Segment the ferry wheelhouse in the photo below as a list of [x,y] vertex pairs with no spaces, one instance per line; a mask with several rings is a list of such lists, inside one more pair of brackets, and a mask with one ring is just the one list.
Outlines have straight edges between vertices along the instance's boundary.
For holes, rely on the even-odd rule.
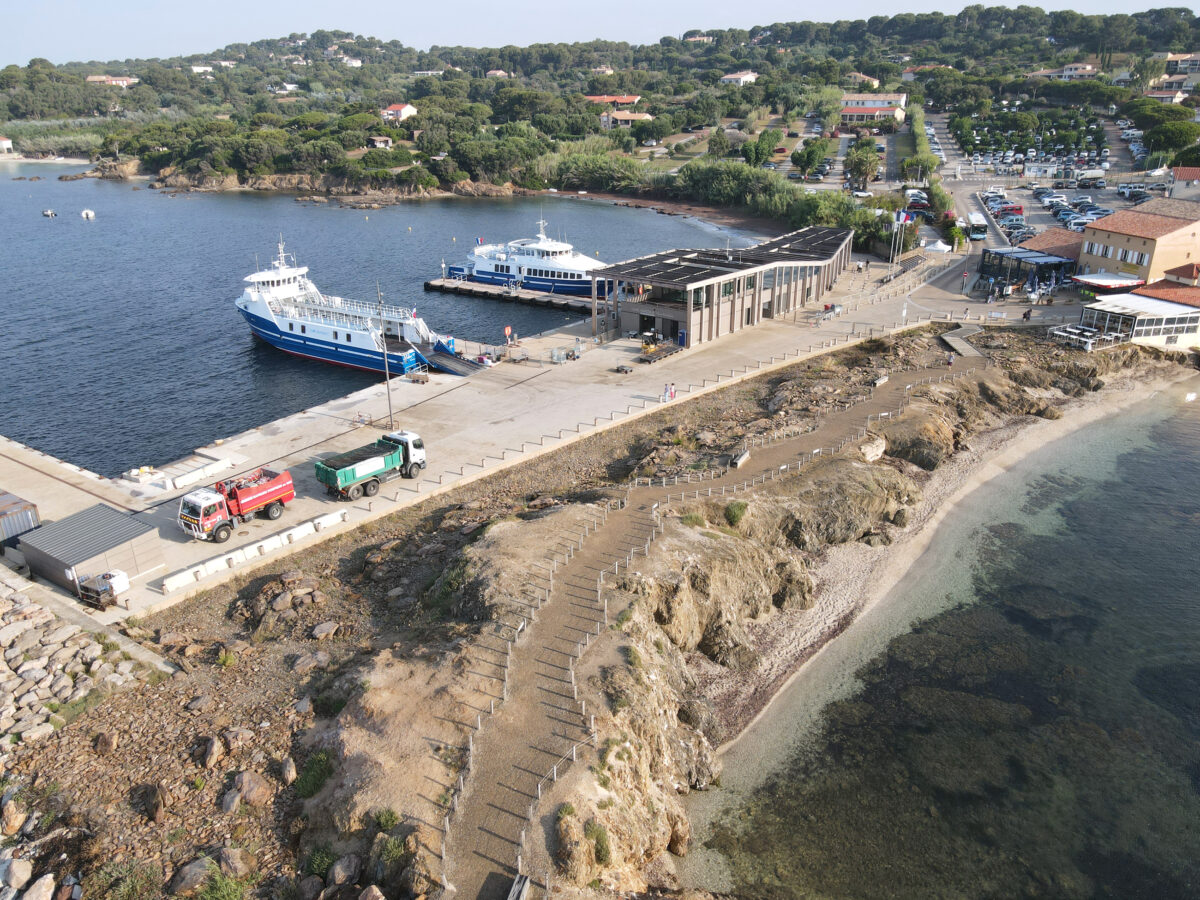
[[[447,277],[561,294],[591,296],[591,280],[589,274],[592,270],[604,267],[605,263],[575,251],[571,244],[550,239],[544,233],[546,222],[539,219],[537,237],[514,240],[504,244],[481,244],[474,249],[463,266],[445,266]],[[598,294],[605,297],[612,286],[607,281],[598,284]]]
[[397,374],[430,368],[458,375],[470,374],[480,366],[456,356],[454,337],[434,333],[413,309],[347,299],[321,293],[308,276],[308,267],[295,265],[295,259],[286,253],[281,239],[277,257],[269,268],[246,276],[247,287],[235,304],[255,335],[278,349],[295,355],[359,369],[380,372],[386,371]]

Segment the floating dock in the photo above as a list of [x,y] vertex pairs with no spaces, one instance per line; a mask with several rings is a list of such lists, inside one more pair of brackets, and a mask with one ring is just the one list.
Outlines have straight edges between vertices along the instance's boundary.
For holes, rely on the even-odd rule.
[[543,307],[587,314],[591,313],[591,298],[574,297],[521,288],[516,289],[500,285],[495,285],[454,278],[439,278],[424,282],[424,290],[456,294]]

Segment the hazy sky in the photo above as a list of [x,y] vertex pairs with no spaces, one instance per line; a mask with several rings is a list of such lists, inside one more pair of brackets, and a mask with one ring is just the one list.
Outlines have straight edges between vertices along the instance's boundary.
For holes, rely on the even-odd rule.
[[[738,4],[723,0],[606,0],[500,0],[435,3],[430,0],[357,0],[343,5],[321,0],[173,0],[114,0],[4,0],[0,5],[0,66],[43,57],[55,62],[179,56],[207,52],[230,44],[325,28],[346,30],[423,49],[433,45],[499,46],[598,38],[646,43],[694,28],[748,28],[777,21],[854,19],[903,12],[957,12],[966,2],[944,3],[927,0],[882,4],[868,0],[847,0],[834,4]],[[1089,15],[1158,7],[1198,6],[1165,0],[1132,6],[1120,0],[1056,1],[1037,4],[1044,9],[1072,8]]]

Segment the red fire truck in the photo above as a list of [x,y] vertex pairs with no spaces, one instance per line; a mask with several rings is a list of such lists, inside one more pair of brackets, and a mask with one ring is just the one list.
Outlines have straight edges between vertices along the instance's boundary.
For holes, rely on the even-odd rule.
[[194,538],[223,543],[229,539],[235,527],[257,513],[261,513],[271,520],[277,520],[282,514],[284,505],[294,499],[295,492],[292,478],[289,471],[277,472],[264,467],[249,473],[220,482],[209,488],[203,488],[188,493],[180,501],[178,520],[180,527]]

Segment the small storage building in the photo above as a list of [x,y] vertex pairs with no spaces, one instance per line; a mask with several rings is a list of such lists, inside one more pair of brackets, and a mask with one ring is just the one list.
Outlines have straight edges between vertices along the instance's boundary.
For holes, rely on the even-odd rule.
[[77,594],[79,582],[89,577],[116,569],[123,571],[132,579],[166,565],[154,527],[104,504],[98,504],[61,520],[43,526],[22,536],[19,545],[32,572]]
[[22,535],[40,526],[40,518],[36,505],[5,491],[0,491],[0,547],[16,547],[17,539]]

